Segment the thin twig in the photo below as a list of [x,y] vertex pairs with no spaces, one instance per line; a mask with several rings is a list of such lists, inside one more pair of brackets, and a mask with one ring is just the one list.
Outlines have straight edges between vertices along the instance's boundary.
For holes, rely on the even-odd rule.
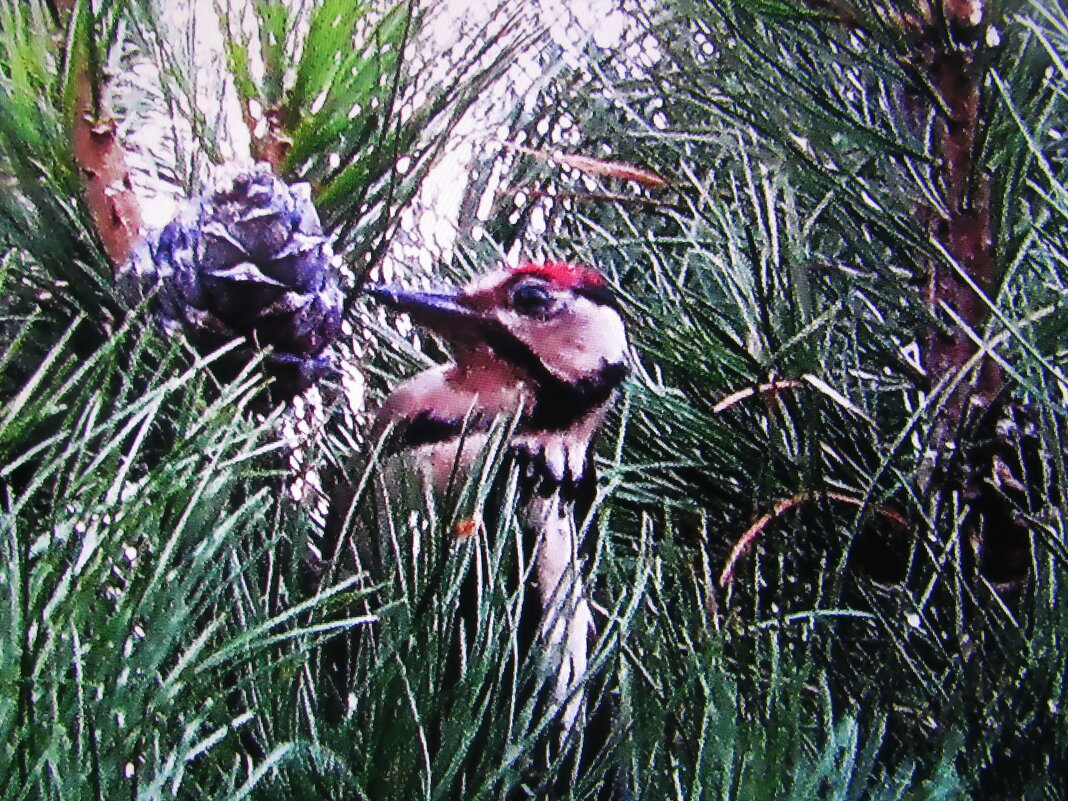
[[532,148],[510,141],[501,141],[502,146],[544,161],[551,161],[561,165],[573,168],[588,174],[631,181],[653,189],[664,189],[670,183],[662,176],[651,170],[620,161],[611,161],[583,155],[552,152]]
[[[734,545],[719,579],[720,586],[724,587],[732,583],[735,566],[740,559],[752,546],[755,541],[772,521],[780,517],[790,510],[809,502],[823,500],[832,500],[858,507],[864,506],[864,500],[836,492],[824,492],[802,494],[778,501],[771,512],[761,516],[747,529]],[[885,506],[874,507],[875,513],[904,527],[909,527],[909,521],[901,514]]]
[[574,200],[582,202],[611,202],[628,203],[653,206],[659,208],[666,208],[683,211],[681,205],[652,198],[634,195],[626,195],[615,193],[584,193],[561,191],[549,191],[528,187],[517,187],[507,190],[506,194],[513,195],[525,194],[535,198],[546,198],[556,200]]
[[720,414],[742,401],[759,393],[769,398],[777,395],[780,390],[801,388],[803,385],[801,381],[794,379],[778,379],[753,387],[747,387],[730,394],[716,403],[712,410],[716,414]]

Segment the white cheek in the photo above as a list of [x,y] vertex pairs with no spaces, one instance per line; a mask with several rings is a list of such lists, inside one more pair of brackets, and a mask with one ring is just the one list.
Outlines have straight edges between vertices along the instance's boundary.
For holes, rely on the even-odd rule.
[[621,318],[615,311],[604,307],[597,307],[597,313],[586,338],[587,347],[598,354],[609,364],[621,363],[625,360],[627,349],[627,341],[625,328]]
[[604,363],[612,364],[624,362],[627,348],[626,332],[622,321],[616,311],[580,298],[573,314],[566,315],[560,322],[556,338],[561,358],[574,360],[575,372],[582,374],[599,370]]
[[513,327],[511,320],[503,320],[519,338],[527,344],[551,372],[570,383],[600,371],[603,365],[625,362],[627,343],[623,322],[617,313],[610,308],[596,304],[584,298],[578,298],[571,309],[547,322],[539,323],[523,320]]

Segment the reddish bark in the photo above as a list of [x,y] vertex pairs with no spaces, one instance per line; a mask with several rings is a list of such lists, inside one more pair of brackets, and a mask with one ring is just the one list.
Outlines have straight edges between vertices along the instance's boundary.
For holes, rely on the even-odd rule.
[[[1030,527],[1021,511],[1033,503],[1040,471],[1025,464],[1036,459],[1037,439],[1011,442],[1004,432],[1019,430],[1016,420],[1027,416],[1027,410],[1006,398],[1004,372],[992,358],[978,358],[979,346],[973,341],[990,319],[989,301],[996,295],[1002,275],[994,253],[994,226],[989,176],[979,161],[984,69],[982,58],[987,22],[984,0],[934,0],[918,3],[914,14],[885,13],[914,44],[902,62],[924,73],[922,83],[934,94],[909,93],[904,110],[919,134],[933,113],[934,178],[941,191],[941,207],[918,203],[917,220],[950,258],[930,258],[922,265],[925,301],[940,323],[922,339],[923,363],[932,385],[972,367],[945,399],[930,444],[943,471],[935,480],[942,488],[958,492],[966,505],[965,532],[978,557],[978,570],[1004,593],[1015,592],[1027,576],[1030,564]],[[808,0],[809,6],[823,10],[841,7],[838,1]],[[954,451],[948,448],[955,441],[962,446]],[[851,22],[839,13],[843,25]]]
[[[91,44],[89,56],[90,60],[77,77],[74,118],[71,122],[71,136],[75,160],[81,173],[85,200],[101,243],[110,261],[116,266],[124,261],[139,238],[142,221],[138,200],[133,191],[123,149],[116,133],[114,121],[103,110],[100,99],[101,87],[91,73],[96,73],[97,57]],[[58,24],[67,25],[75,0],[55,0],[53,14]]]
[[978,25],[981,21],[983,14],[983,0],[944,0],[944,8],[943,12],[947,20],[952,23],[957,23],[972,26]]
[[252,157],[257,161],[264,161],[271,165],[276,174],[282,174],[282,166],[293,144],[286,131],[286,113],[284,109],[268,109],[265,113],[261,128],[261,121],[254,116],[246,101],[242,106],[242,116],[250,135],[250,149]]
[[[990,317],[989,300],[995,297],[1002,275],[995,257],[989,176],[978,162],[984,74],[978,56],[985,33],[983,0],[942,0],[941,15],[932,15],[927,24],[922,63],[931,86],[937,91],[935,141],[938,156],[937,177],[942,190],[944,212],[921,206],[918,213],[933,237],[953,260],[931,259],[927,264],[926,301],[943,325],[929,335],[924,352],[925,367],[932,381],[956,374],[973,362],[980,349],[968,332],[980,333]],[[973,374],[952,390],[944,405],[932,444],[938,452],[954,439],[963,443],[959,474],[949,482],[966,503],[965,531],[977,554],[979,573],[994,583],[1004,595],[1016,592],[1028,575],[1031,560],[1030,527],[1020,510],[1028,508],[1032,492],[1026,483],[1035,479],[1025,468],[1028,452],[1021,443],[1010,443],[1001,431],[1020,413],[1004,396],[1004,373],[993,359],[981,358]]]
[[83,73],[77,77],[76,109],[71,132],[75,158],[82,175],[85,199],[103,247],[113,265],[121,264],[128,256],[139,235],[142,222],[138,200],[133,190],[123,148],[117,137],[114,120],[94,109],[92,85],[87,74]]
[[[920,63],[938,97],[930,102],[936,110],[935,145],[938,160],[936,169],[945,208],[943,212],[924,206],[917,210],[919,218],[956,264],[933,258],[926,265],[926,297],[928,305],[943,321],[943,327],[929,335],[924,351],[925,368],[933,380],[956,373],[974,358],[979,349],[967,331],[979,332],[989,318],[989,306],[972,284],[989,298],[996,292],[1000,276],[994,257],[989,182],[977,160],[983,70],[978,61],[976,43],[981,40],[984,29],[982,0],[944,0],[941,15],[930,15],[920,50]],[[995,399],[1004,382],[999,366],[985,358],[971,381],[964,381],[951,394],[944,408],[945,436],[951,435],[963,418],[969,396],[985,408]],[[950,309],[960,322],[953,321],[943,310]]]

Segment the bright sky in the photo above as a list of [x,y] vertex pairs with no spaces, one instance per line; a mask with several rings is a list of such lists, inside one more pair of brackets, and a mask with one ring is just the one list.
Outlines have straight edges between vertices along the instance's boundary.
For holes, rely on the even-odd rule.
[[[514,103],[509,86],[522,93],[546,78],[538,53],[521,53],[495,91],[491,89],[459,123],[441,159],[431,172],[416,203],[404,220],[408,241],[419,240],[419,254],[397,254],[404,264],[429,267],[434,254],[446,253],[455,241],[459,206],[474,157],[497,145],[499,127]],[[223,135],[220,145],[225,158],[241,162],[249,160],[249,137],[233,87],[225,84],[225,61],[216,5],[219,0],[178,0],[169,5],[167,39],[174,52],[194,66],[197,104],[210,121],[218,115]],[[137,190],[142,199],[146,225],[159,228],[171,220],[185,194],[169,174],[168,160],[195,158],[192,134],[184,119],[161,112],[161,103],[142,103],[143,116],[129,119],[123,135],[130,146]],[[530,5],[556,45],[562,46],[565,62],[576,64],[582,50],[591,40],[604,49],[620,44],[629,19],[612,0],[530,0]],[[445,50],[455,41],[461,27],[484,24],[497,4],[475,0],[439,0],[429,31],[431,41]],[[156,63],[145,60],[118,90],[151,93]],[[241,10],[241,0],[230,0],[232,9]]]

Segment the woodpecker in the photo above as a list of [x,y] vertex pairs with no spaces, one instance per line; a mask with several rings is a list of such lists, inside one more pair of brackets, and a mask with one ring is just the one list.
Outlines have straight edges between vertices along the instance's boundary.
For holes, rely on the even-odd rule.
[[520,516],[532,539],[530,580],[536,587],[541,612],[537,637],[555,674],[553,698],[563,705],[563,728],[569,731],[584,703],[575,685],[585,672],[593,621],[580,574],[574,497],[593,480],[590,446],[628,369],[626,332],[619,304],[602,274],[590,268],[560,261],[495,270],[461,289],[426,292],[379,285],[366,286],[367,294],[410,316],[413,322],[438,334],[450,347],[454,360],[416,375],[390,394],[379,411],[379,425],[394,424],[401,449],[411,454],[435,487],[444,489],[455,469],[468,470],[481,450],[493,421],[502,417],[518,419],[511,445],[521,465],[526,500]]

